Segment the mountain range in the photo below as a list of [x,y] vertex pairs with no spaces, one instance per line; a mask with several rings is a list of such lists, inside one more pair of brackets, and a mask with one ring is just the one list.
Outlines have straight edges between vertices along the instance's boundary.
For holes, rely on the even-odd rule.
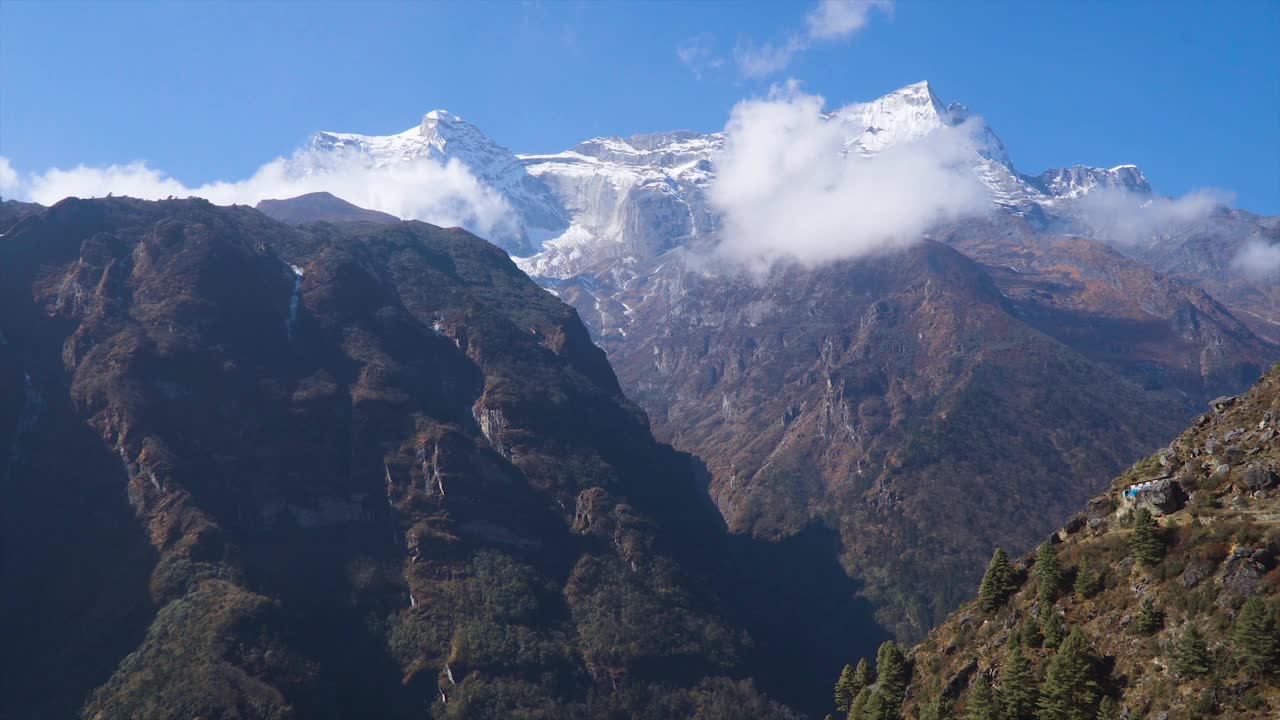
[[1026,548],[1128,463],[1165,441],[1213,396],[1242,390],[1280,355],[1278,277],[1244,273],[1238,260],[1250,245],[1280,246],[1280,221],[1217,205],[1162,198],[1136,166],[1060,168],[1029,176],[1017,170],[1001,140],[983,119],[957,103],[944,103],[926,82],[822,115],[841,129],[846,154],[866,158],[959,132],[964,141],[953,163],[979,182],[990,204],[983,214],[938,223],[901,257],[844,260],[817,267],[783,264],[750,279],[714,262],[723,220],[712,191],[728,135],[682,131],[589,140],[558,154],[517,156],[451,112],[434,111],[415,129],[387,138],[320,132],[300,155],[309,163],[334,146],[374,164],[408,162],[423,156],[460,162],[506,197],[522,231],[494,238],[529,275],[575,307],[616,368],[624,390],[650,414],[657,437],[707,462],[712,496],[731,528],[776,540],[816,523],[841,532],[841,562],[880,609],[880,619],[904,638],[917,638],[966,595],[983,556],[994,543]]
[[[1080,657],[1028,638],[1024,653],[1052,696],[1066,656],[1089,663],[1089,708],[1194,718],[1200,710],[1265,718],[1280,699],[1230,644],[1211,642],[1215,669],[1172,693],[1166,672],[1173,634],[1106,635],[1134,621],[1126,609],[1145,598],[1182,634],[1275,624],[1275,608],[1245,599],[1275,596],[1276,360],[1280,358],[1280,277],[1251,258],[1280,248],[1280,220],[1225,207],[1216,194],[1163,198],[1135,166],[1075,167],[1023,175],[986,121],[920,83],[815,118],[842,162],[925,161],[979,192],[982,208],[938,215],[886,249],[744,267],[723,251],[735,230],[721,187],[736,128],[594,139],[557,154],[516,155],[455,114],[438,109],[396,136],[321,132],[285,162],[285,173],[317,179],[351,166],[411,172],[425,162],[481,193],[502,221],[486,223],[486,238],[358,206],[328,191],[262,201],[254,208],[187,200],[67,199],[52,206],[0,202],[0,563],[4,638],[0,716],[112,718],[793,718],[826,714],[839,666],[863,657],[908,664],[854,690],[881,704],[899,679],[908,711],[925,713],[1012,696],[1008,655],[1032,622],[1065,621]],[[1166,556],[1124,554],[1140,509],[1156,515]],[[1048,538],[1068,569],[1049,593],[1027,582],[1050,564],[1027,554]],[[992,582],[981,569],[996,546],[1019,557]],[[1064,585],[1088,569],[1099,581],[1072,597]]]
[[[706,191],[716,177],[715,155],[724,147],[725,134],[682,131],[590,139],[561,153],[520,156],[488,138],[479,128],[446,110],[428,112],[419,126],[389,137],[319,131],[293,159],[295,172],[322,173],[340,158],[354,157],[373,166],[395,165],[423,158],[460,163],[507,201],[515,220],[511,233],[496,232],[489,239],[521,259],[517,262],[534,278],[569,279],[602,263],[610,265],[651,258],[714,234],[720,221]],[[1260,336],[1280,341],[1275,272],[1253,275],[1242,272],[1237,262],[1250,243],[1268,247],[1280,243],[1280,221],[1209,202],[1203,212],[1142,228],[1143,232],[1096,219],[1094,197],[1115,194],[1135,216],[1161,201],[1137,166],[1055,168],[1031,176],[1019,172],[996,133],[963,105],[941,101],[930,84],[921,81],[869,102],[853,104],[823,116],[842,127],[847,152],[868,156],[928,138],[945,129],[962,128],[968,140],[962,164],[983,184],[993,207],[1005,214],[1027,219],[1038,231],[1086,236],[1107,243],[1163,273],[1209,289]]]

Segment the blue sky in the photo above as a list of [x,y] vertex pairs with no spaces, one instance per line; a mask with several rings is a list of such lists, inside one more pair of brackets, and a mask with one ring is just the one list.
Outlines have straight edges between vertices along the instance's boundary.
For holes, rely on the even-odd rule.
[[1179,194],[1206,185],[1236,192],[1240,208],[1280,214],[1280,4],[1271,0],[1131,2],[898,2],[889,13],[873,9],[862,29],[843,38],[806,38],[785,67],[757,78],[745,75],[734,51],[804,37],[810,3],[545,3],[436,4],[418,3],[68,3],[3,0],[0,6],[0,152],[20,171],[143,160],[188,184],[247,177],[264,162],[295,149],[317,128],[379,134],[406,130],[431,108],[447,108],[474,122],[493,138],[519,152],[555,152],[588,137],[681,128],[720,130],[735,102],[765,93],[771,83],[793,78],[834,107],[928,78],[945,101],[958,100],[985,118],[1005,142],[1020,170],[1033,174],[1053,165],[1138,163],[1160,193]]

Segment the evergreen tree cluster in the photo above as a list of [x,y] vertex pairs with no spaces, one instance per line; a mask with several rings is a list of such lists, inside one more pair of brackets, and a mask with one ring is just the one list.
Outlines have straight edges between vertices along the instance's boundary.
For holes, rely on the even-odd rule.
[[863,690],[869,687],[876,681],[867,660],[864,658],[859,660],[856,669],[848,665],[844,667],[835,687],[835,701],[837,712],[848,714],[855,700]]
[[[965,698],[964,720],[1094,720],[1112,713],[1118,718],[1119,706],[1103,695],[1100,674],[1101,661],[1081,631],[1073,631],[1062,642],[1060,648],[1044,669],[1043,683],[1038,686],[1036,673],[1025,655],[1017,638],[1010,638],[1008,658],[999,673],[999,685],[992,685],[989,673],[978,673]],[[920,715],[921,720],[947,717],[947,707],[940,700],[923,706]]]
[[1064,640],[1045,670],[1044,681],[1038,703],[1038,720],[1095,720],[1102,692],[1098,676],[1099,659],[1082,631],[1074,630]]
[[1034,673],[1029,662],[1018,645],[1014,645],[1002,673],[999,701],[1001,709],[1001,720],[1034,720],[1039,694]]
[[1000,720],[999,709],[995,693],[986,674],[980,674],[971,687],[966,700],[966,709],[964,720]]
[[[837,711],[849,720],[901,720],[903,704],[909,678],[906,658],[900,646],[895,642],[890,641],[882,644],[878,650],[874,672],[865,659],[860,660],[855,669],[846,664],[835,686],[835,700]],[[944,720],[948,716],[942,715],[938,720]]]
[[1237,615],[1232,632],[1232,641],[1236,657],[1248,672],[1258,675],[1271,674],[1280,671],[1280,634],[1274,613],[1262,598],[1255,596],[1246,601]]
[[[1126,715],[1122,705],[1104,693],[1104,663],[1080,629],[1068,631],[1061,615],[1051,610],[1043,619],[1043,645],[1057,650],[1038,674],[1022,647],[1040,645],[1041,627],[1034,616],[1025,617],[1022,627],[1010,634],[1007,645],[1008,655],[999,672],[978,672],[963,700],[962,720],[1119,720]],[[889,668],[895,681],[874,683],[869,666],[863,660],[856,671],[846,666],[837,687],[837,707],[849,709],[849,720],[900,720],[906,680],[905,663],[897,646],[886,642],[877,660],[877,667]],[[1242,669],[1259,678],[1280,673],[1280,618],[1276,609],[1258,596],[1245,602],[1237,615],[1230,636],[1230,647]],[[1180,679],[1213,674],[1214,658],[1201,631],[1189,622],[1179,635],[1173,649],[1173,671]],[[1137,632],[1150,635],[1164,628],[1165,616],[1149,597],[1139,605]],[[942,697],[920,704],[917,720],[953,720],[951,703]],[[860,690],[861,700],[841,705],[854,689]]]

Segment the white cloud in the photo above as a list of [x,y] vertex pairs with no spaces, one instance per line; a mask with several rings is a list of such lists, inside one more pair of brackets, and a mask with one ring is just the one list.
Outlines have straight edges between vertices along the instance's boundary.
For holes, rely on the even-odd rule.
[[8,158],[0,156],[0,195],[7,196],[19,190],[19,179],[17,173],[13,168]]
[[798,36],[792,36],[783,44],[766,43],[758,45],[749,40],[741,40],[734,50],[734,57],[741,73],[748,77],[762,77],[771,75],[787,67],[795,55],[807,47],[806,43]]
[[685,41],[676,51],[677,58],[690,69],[696,79],[701,80],[706,73],[716,71],[723,67],[724,61],[714,50],[712,37],[708,34],[701,34]]
[[1273,244],[1260,240],[1254,240],[1247,243],[1234,260],[1232,265],[1254,280],[1262,280],[1280,274],[1280,244]]
[[717,162],[718,175],[710,190],[711,203],[722,213],[722,237],[716,251],[722,257],[762,272],[781,260],[793,260],[809,266],[900,248],[916,242],[927,229],[938,222],[986,213],[991,206],[988,193],[964,162],[972,151],[970,126],[944,127],[915,142],[893,147],[870,157],[846,152],[847,127],[823,114],[823,98],[798,92],[793,83],[775,88],[768,99],[744,101],[735,106],[726,128],[726,144]]
[[164,172],[140,162],[102,167],[80,166],[67,170],[57,168],[24,176],[14,172],[8,160],[0,157],[0,190],[47,206],[67,197],[102,197],[109,193],[147,199],[199,196],[218,204],[255,204],[263,199],[286,198],[324,190],[359,206],[390,213],[404,219],[417,219],[445,226],[463,226],[485,237],[519,235],[519,224],[504,197],[479,181],[465,166],[453,159],[443,164],[427,158],[375,168],[360,156],[312,152],[300,154],[292,161],[277,159],[260,167],[250,178],[234,181],[218,181],[190,187]]
[[1076,202],[1074,207],[1096,238],[1118,245],[1131,245],[1149,240],[1182,226],[1207,219],[1214,210],[1232,203],[1235,197],[1229,192],[1212,189],[1201,189],[1176,198],[1140,194],[1121,188],[1104,188],[1091,191]]
[[887,14],[892,12],[893,4],[891,0],[822,0],[817,8],[811,11],[806,19],[809,38],[827,40],[845,37],[859,30],[868,23],[871,11],[877,9]]
[[851,36],[867,24],[873,11],[877,10],[885,14],[893,14],[893,0],[822,0],[807,14],[805,31],[790,34],[785,41],[758,44],[748,39],[741,40],[734,51],[734,57],[742,74],[748,77],[761,77],[773,74],[786,68],[797,54],[806,50],[815,42],[837,40]]

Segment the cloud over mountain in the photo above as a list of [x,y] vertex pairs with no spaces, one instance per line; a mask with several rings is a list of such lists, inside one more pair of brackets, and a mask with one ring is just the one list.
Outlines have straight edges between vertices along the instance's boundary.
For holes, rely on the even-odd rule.
[[254,204],[265,199],[290,197],[323,190],[362,207],[390,213],[404,219],[417,219],[444,226],[463,226],[481,235],[516,231],[517,221],[508,202],[500,194],[479,180],[464,164],[452,158],[444,163],[426,157],[403,163],[377,166],[355,155],[311,153],[305,172],[283,157],[264,164],[248,179],[228,181],[216,181],[196,186],[187,185],[163,171],[138,162],[101,167],[79,166],[26,174],[15,172],[6,158],[0,158],[0,192],[48,205],[67,197],[101,197],[111,194],[150,199],[199,196],[218,204]]
[[1233,261],[1233,265],[1251,278],[1261,280],[1274,275],[1280,274],[1280,244],[1270,244],[1260,240],[1255,240],[1245,245]]
[[986,191],[964,162],[972,152],[970,126],[943,127],[921,138],[868,156],[848,151],[848,128],[823,113],[823,97],[798,92],[794,84],[776,87],[768,98],[741,102],[735,107],[727,124],[725,148],[717,161],[718,175],[710,190],[711,201],[723,217],[723,232],[718,254],[760,271],[780,260],[793,260],[809,265],[866,255],[911,244],[936,222],[984,213],[991,205]]
[[1075,208],[1096,237],[1112,244],[1124,246],[1141,242],[1168,231],[1174,227],[1204,220],[1217,208],[1230,205],[1235,197],[1229,192],[1210,188],[1197,190],[1175,198],[1130,192],[1122,188],[1098,188],[1077,200]]

